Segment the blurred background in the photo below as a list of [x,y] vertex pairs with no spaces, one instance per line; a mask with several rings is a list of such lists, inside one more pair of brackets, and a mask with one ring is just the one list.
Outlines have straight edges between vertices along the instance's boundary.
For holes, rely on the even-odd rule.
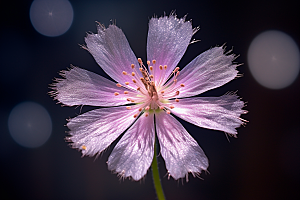
[[[248,114],[241,117],[249,121],[246,126],[238,129],[238,138],[227,138],[222,132],[200,128],[185,122],[181,121],[184,126],[198,142],[210,160],[209,173],[201,173],[201,179],[190,176],[188,183],[167,178],[163,158],[158,158],[164,191],[167,199],[199,199],[203,200],[218,199],[232,200],[249,199],[299,199],[300,159],[299,92],[300,86],[299,71],[300,17],[297,1],[290,0],[280,1],[236,1],[228,0],[192,1],[188,0],[182,1],[124,1],[119,0],[101,1],[65,1],[32,1],[1,1],[0,34],[0,93],[0,158],[1,162],[0,177],[1,182],[0,199],[156,199],[150,169],[143,181],[135,182],[130,180],[120,181],[118,177],[107,169],[106,161],[116,142],[98,158],[81,157],[80,152],[70,148],[64,139],[67,134],[66,119],[74,117],[80,113],[80,108],[72,107],[62,107],[47,94],[54,77],[59,77],[58,72],[67,68],[72,64],[107,77],[88,52],[80,48],[79,44],[84,44],[84,37],[88,31],[96,32],[96,20],[108,26],[112,19],[123,30],[136,56],[146,60],[146,43],[149,19],[154,15],[161,16],[175,10],[179,18],[187,15],[188,20],[192,19],[193,26],[200,26],[200,30],[193,37],[202,41],[190,45],[179,66],[183,67],[199,54],[214,46],[226,44],[228,50],[233,48],[233,52],[239,56],[236,61],[244,64],[238,68],[243,77],[234,80],[224,86],[205,93],[200,96],[220,96],[229,91],[236,91],[247,103]],[[82,113],[95,108],[84,105]]]

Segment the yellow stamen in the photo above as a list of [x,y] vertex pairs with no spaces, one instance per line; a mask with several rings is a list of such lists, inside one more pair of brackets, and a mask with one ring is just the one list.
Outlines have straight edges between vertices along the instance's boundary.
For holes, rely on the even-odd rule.
[[122,85],[119,83],[116,84],[117,87],[121,87]]
[[127,106],[126,109],[130,110],[131,108],[131,106]]
[[117,92],[114,93],[115,97],[116,96],[120,94]]
[[134,64],[131,64],[131,65],[132,70],[135,66]]
[[125,82],[126,85],[129,85],[129,82]]
[[124,94],[128,94],[129,92],[128,91],[124,91]]
[[135,74],[136,73],[132,72],[132,76],[135,76]]
[[152,60],[152,63],[155,64],[156,64],[156,60]]
[[138,58],[138,61],[141,65],[142,63],[142,59],[140,58]]
[[80,147],[84,150],[86,150],[88,148],[84,145],[83,145]]
[[123,75],[127,75],[127,72],[123,71],[122,73]]

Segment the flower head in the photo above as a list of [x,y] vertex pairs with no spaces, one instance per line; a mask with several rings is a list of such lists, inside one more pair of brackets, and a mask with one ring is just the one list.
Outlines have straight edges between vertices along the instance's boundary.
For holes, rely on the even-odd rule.
[[191,123],[201,127],[223,131],[235,136],[237,133],[236,128],[243,124],[243,120],[239,116],[246,113],[243,102],[234,94],[229,93],[219,97],[199,97],[185,98],[197,95],[209,90],[223,85],[237,77],[237,64],[232,63],[235,58],[234,54],[224,54],[224,47],[214,47],[199,55],[181,70],[177,65],[191,42],[192,35],[199,29],[193,29],[190,21],[185,21],[185,18],[178,19],[175,15],[171,15],[158,18],[152,18],[149,23],[149,29],[147,43],[147,59],[145,63],[134,55],[124,34],[114,23],[107,28],[100,24],[97,25],[98,34],[87,34],[85,40],[86,44],[85,48],[91,53],[100,66],[116,83],[93,73],[77,67],[62,72],[63,79],[58,79],[53,85],[52,95],[61,103],[69,106],[80,105],[103,106],[108,107],[89,111],[69,120],[67,125],[70,130],[70,136],[68,140],[72,142],[73,147],[81,150],[83,155],[93,156],[102,152],[125,131],[122,137],[113,150],[108,160],[108,168],[116,172],[124,178],[129,177],[135,180],[139,180],[145,175],[153,160],[154,152],[155,133],[157,134],[161,154],[165,161],[169,175],[176,179],[187,177],[189,172],[195,175],[208,168],[208,160],[203,151],[198,144],[185,129],[173,116],[173,114]]

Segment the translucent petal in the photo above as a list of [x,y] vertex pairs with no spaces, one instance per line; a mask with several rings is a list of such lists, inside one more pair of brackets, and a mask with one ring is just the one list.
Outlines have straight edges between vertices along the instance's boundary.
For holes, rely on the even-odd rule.
[[95,154],[99,154],[104,150],[122,133],[133,123],[135,119],[133,116],[136,112],[135,108],[138,106],[132,106],[132,110],[128,110],[124,107],[118,107],[97,109],[87,112],[69,120],[67,125],[70,130],[69,134],[72,135],[66,139],[72,142],[72,147],[77,148],[81,150],[83,155],[94,156]]
[[169,115],[164,112],[162,112],[156,115],[156,124],[157,134],[159,141],[161,154],[165,161],[168,172],[170,176],[177,180],[177,179],[186,177],[187,180],[188,176],[188,172],[192,173],[193,175],[197,175],[201,173],[201,170],[206,170],[208,167],[208,160],[206,156],[203,151],[198,144],[185,129],[173,116]]
[[147,42],[147,58],[149,61],[156,60],[156,66],[154,74],[156,85],[161,70],[158,69],[159,65],[167,65],[166,73],[163,79],[163,84],[167,79],[168,75],[172,72],[179,62],[184,54],[190,42],[193,32],[192,25],[190,21],[185,21],[185,18],[178,19],[175,15],[171,15],[158,18],[152,18],[149,22],[149,28]]
[[[139,67],[136,57],[131,49],[129,44],[124,34],[121,29],[114,25],[111,25],[106,29],[103,25],[99,24],[97,26],[98,33],[96,34],[91,33],[86,36],[85,40],[88,50],[93,56],[96,61],[100,66],[108,75],[119,83],[124,84],[124,82],[128,82],[132,83],[132,77],[127,75],[127,76],[122,74],[123,70],[124,71],[130,74],[132,69],[130,64],[135,64],[136,67]],[[141,75],[138,70],[139,75]]]
[[[65,78],[61,79],[56,79],[57,82],[52,85],[53,91],[49,93],[55,97],[53,98],[57,100],[62,104],[70,106],[79,105],[104,106],[113,106],[127,104],[126,97],[124,94],[125,88],[117,87],[115,83],[101,76],[83,69],[76,67],[72,67],[69,71],[64,71],[60,74]],[[119,92],[119,95],[115,96],[114,93]]]
[[197,95],[214,88],[220,87],[230,81],[236,77],[238,72],[236,69],[237,65],[231,63],[236,57],[232,54],[228,55],[224,54],[224,49],[221,47],[215,47],[206,51],[198,56],[185,67],[183,69],[180,73],[177,79],[178,84],[184,83],[185,87],[180,88],[180,95],[176,98],[183,97],[188,97]]
[[217,130],[223,131],[227,133],[233,134],[237,134],[236,128],[238,128],[244,122],[240,117],[241,114],[245,114],[248,112],[242,109],[244,106],[244,102],[239,99],[237,95],[224,95],[220,97],[197,97],[181,99],[179,102],[174,102],[175,108],[172,109],[172,113],[185,120],[200,127]]
[[136,181],[141,179],[147,172],[152,162],[154,153],[154,143],[155,139],[154,126],[154,118],[153,114],[146,117],[143,114],[136,122],[124,135],[113,150],[108,160],[108,168],[118,173],[122,178],[131,177]]

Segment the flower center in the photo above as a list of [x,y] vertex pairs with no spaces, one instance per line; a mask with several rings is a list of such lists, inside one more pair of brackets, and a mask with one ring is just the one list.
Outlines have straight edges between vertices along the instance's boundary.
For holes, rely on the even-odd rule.
[[[138,105],[137,112],[134,116],[136,118],[141,112],[145,112],[146,118],[149,114],[149,112],[154,112],[165,111],[168,115],[172,112],[169,110],[174,108],[174,105],[168,100],[176,98],[180,94],[179,89],[185,86],[183,83],[179,84],[177,82],[177,78],[179,74],[179,67],[176,67],[169,76],[165,80],[167,65],[158,65],[155,59],[152,62],[153,65],[150,66],[151,62],[147,60],[147,64],[150,71],[149,72],[142,62],[141,58],[138,58],[139,68],[140,74],[137,70],[134,64],[131,65],[132,72],[130,74],[124,71],[121,73],[126,76],[131,76],[132,80],[133,86],[128,82],[124,82],[127,87],[120,84],[121,83],[115,84],[119,87],[123,87],[128,88],[130,85],[131,91],[123,91],[129,101]],[[120,94],[116,91],[114,94],[116,96]],[[126,109],[131,109],[131,106],[127,106]],[[179,102],[179,99],[175,99],[175,102]],[[139,74],[143,75],[141,77],[137,77]]]

